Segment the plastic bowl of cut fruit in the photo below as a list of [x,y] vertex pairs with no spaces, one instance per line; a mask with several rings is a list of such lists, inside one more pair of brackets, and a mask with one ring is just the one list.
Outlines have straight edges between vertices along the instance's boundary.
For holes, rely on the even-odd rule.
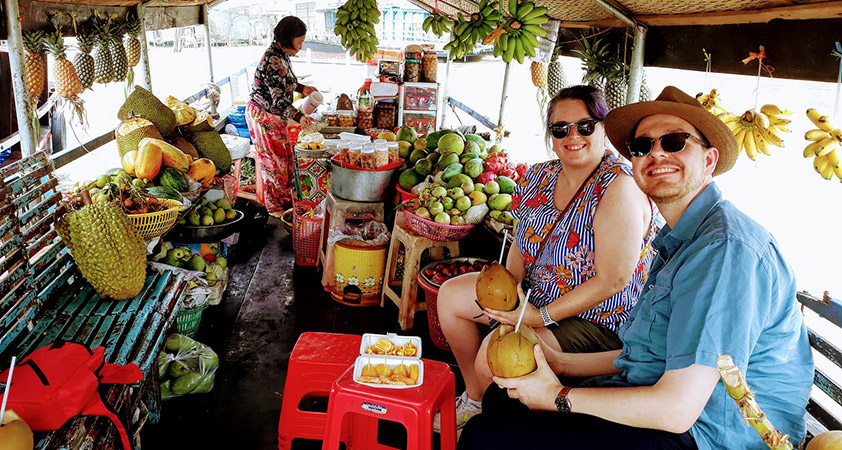
[[421,274],[424,281],[438,289],[443,283],[449,279],[466,273],[479,272],[485,265],[489,264],[489,261],[481,258],[463,257],[458,257],[431,262],[422,269]]

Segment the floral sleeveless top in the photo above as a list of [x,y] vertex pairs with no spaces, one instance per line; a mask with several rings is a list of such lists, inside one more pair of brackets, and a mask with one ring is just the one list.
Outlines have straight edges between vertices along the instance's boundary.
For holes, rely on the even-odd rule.
[[[556,181],[563,164],[558,159],[534,165],[517,181],[512,202],[512,213],[519,221],[515,236],[515,242],[525,260],[528,269],[532,266],[532,273],[528,274],[532,287],[530,302],[539,307],[548,305],[595,275],[595,244],[593,221],[598,205],[610,183],[623,173],[632,177],[632,168],[608,151],[598,169],[552,232],[560,211],[554,206],[553,195]],[[653,255],[651,251],[651,241],[657,233],[655,225],[650,225],[650,231],[642,242],[639,262],[629,284],[622,290],[595,307],[578,315],[578,317],[604,326],[616,332],[628,318],[645,282]],[[550,237],[538,261],[534,261],[542,241]],[[651,223],[655,223],[654,205],[650,201],[653,211],[653,218]]]

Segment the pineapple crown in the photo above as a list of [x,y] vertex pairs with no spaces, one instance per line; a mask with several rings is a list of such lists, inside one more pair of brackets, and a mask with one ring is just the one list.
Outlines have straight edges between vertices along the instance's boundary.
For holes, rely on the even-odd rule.
[[44,49],[43,45],[44,41],[44,31],[40,30],[35,30],[33,31],[27,31],[22,34],[22,43],[27,52],[35,54],[44,54]]
[[57,60],[65,58],[66,47],[65,47],[63,38],[59,30],[47,34],[45,38],[45,45],[48,50],[54,57]]
[[122,23],[112,22],[109,30],[109,34],[111,39],[122,40],[122,38],[126,33],[127,23]]
[[95,38],[96,42],[99,46],[104,47],[108,45],[110,38],[111,18],[100,16],[99,12],[95,10],[93,15],[91,16],[90,21],[92,33]]
[[589,40],[584,38],[580,40],[582,48],[572,51],[582,59],[583,67],[585,74],[582,79],[587,82],[603,80],[606,81],[611,81],[623,79],[627,76],[628,69],[627,65],[623,62],[619,53],[612,51],[612,47],[611,43],[600,38]]
[[90,23],[77,23],[76,14],[72,12],[71,17],[71,21],[76,35],[77,45],[82,53],[89,54],[95,44],[95,37],[92,33]]
[[127,33],[132,37],[138,37],[141,31],[141,25],[140,20],[136,17],[131,17],[125,25]]

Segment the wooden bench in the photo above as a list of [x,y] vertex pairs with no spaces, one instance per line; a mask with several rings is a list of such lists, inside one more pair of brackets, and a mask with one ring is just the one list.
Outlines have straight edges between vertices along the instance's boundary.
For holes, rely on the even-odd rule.
[[[116,410],[137,444],[137,433],[146,420],[157,421],[160,409],[160,390],[158,382],[156,357],[178,312],[178,302],[186,285],[185,279],[170,272],[149,274],[140,294],[131,300],[115,301],[101,298],[80,274],[65,246],[55,232],[54,224],[68,211],[60,204],[61,194],[56,191],[57,182],[52,173],[52,164],[44,154],[37,154],[0,170],[0,370],[7,368],[12,355],[22,358],[36,349],[57,340],[75,341],[91,347],[105,347],[106,361],[117,364],[136,363],[144,374],[144,380],[136,385],[112,385],[104,398]],[[55,432],[36,434],[36,449],[113,448],[116,429],[107,418],[77,417]]]
[[[842,302],[832,298],[826,293],[821,299],[804,292],[799,292],[796,297],[802,305],[802,310],[806,308],[811,310],[832,324],[829,328],[834,332],[842,333]],[[825,401],[825,406],[821,405],[814,396],[810,400],[807,407],[807,426],[808,434],[815,435],[828,430],[842,430],[842,418],[830,411],[833,405]],[[817,357],[814,384],[837,405],[842,409],[842,388],[838,380],[833,380],[826,370],[830,364]],[[820,335],[813,329],[808,327],[810,343],[813,348],[837,368],[842,368],[842,352],[839,347]]]

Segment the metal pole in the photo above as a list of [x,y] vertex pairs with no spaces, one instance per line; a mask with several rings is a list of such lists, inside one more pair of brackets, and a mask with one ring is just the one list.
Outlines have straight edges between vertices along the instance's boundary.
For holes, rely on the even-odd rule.
[[[206,3],[201,6],[201,11],[203,23],[203,30],[206,44],[209,76],[209,83],[214,84],[214,78],[211,41],[210,38],[209,24],[208,7]],[[217,113],[215,103],[208,98],[211,113],[215,115]]]
[[639,95],[643,79],[643,65],[645,41],[647,29],[643,26],[638,24],[635,28],[631,61],[631,65],[628,90],[627,93],[627,104],[635,103],[639,101]]
[[508,88],[510,67],[510,63],[506,63],[506,67],[505,68],[500,107],[498,122],[498,127],[503,125],[505,108],[508,94]]
[[613,5],[604,0],[592,0],[599,6],[611,13],[627,25],[632,27],[636,26],[636,22],[628,16]]
[[141,25],[141,31],[138,37],[141,44],[141,58],[139,66],[139,84],[143,87],[151,92],[152,90],[148,43],[146,37],[145,13],[145,9],[142,2],[136,5],[136,13]]
[[26,79],[27,75],[24,69],[23,59],[22,35],[18,0],[4,0],[6,16],[6,21],[8,25],[8,46],[11,74],[18,74],[22,76],[12,76],[12,86],[14,97],[21,151],[23,157],[34,154],[38,148],[38,139],[36,125],[36,108],[35,99],[30,98]]
[[441,113],[441,117],[437,128],[439,129],[443,128],[446,118],[446,113],[449,106],[449,98],[448,89],[450,74],[452,60],[447,56],[446,57],[447,61],[446,65],[445,74],[445,79],[443,84],[441,105],[440,107]]

